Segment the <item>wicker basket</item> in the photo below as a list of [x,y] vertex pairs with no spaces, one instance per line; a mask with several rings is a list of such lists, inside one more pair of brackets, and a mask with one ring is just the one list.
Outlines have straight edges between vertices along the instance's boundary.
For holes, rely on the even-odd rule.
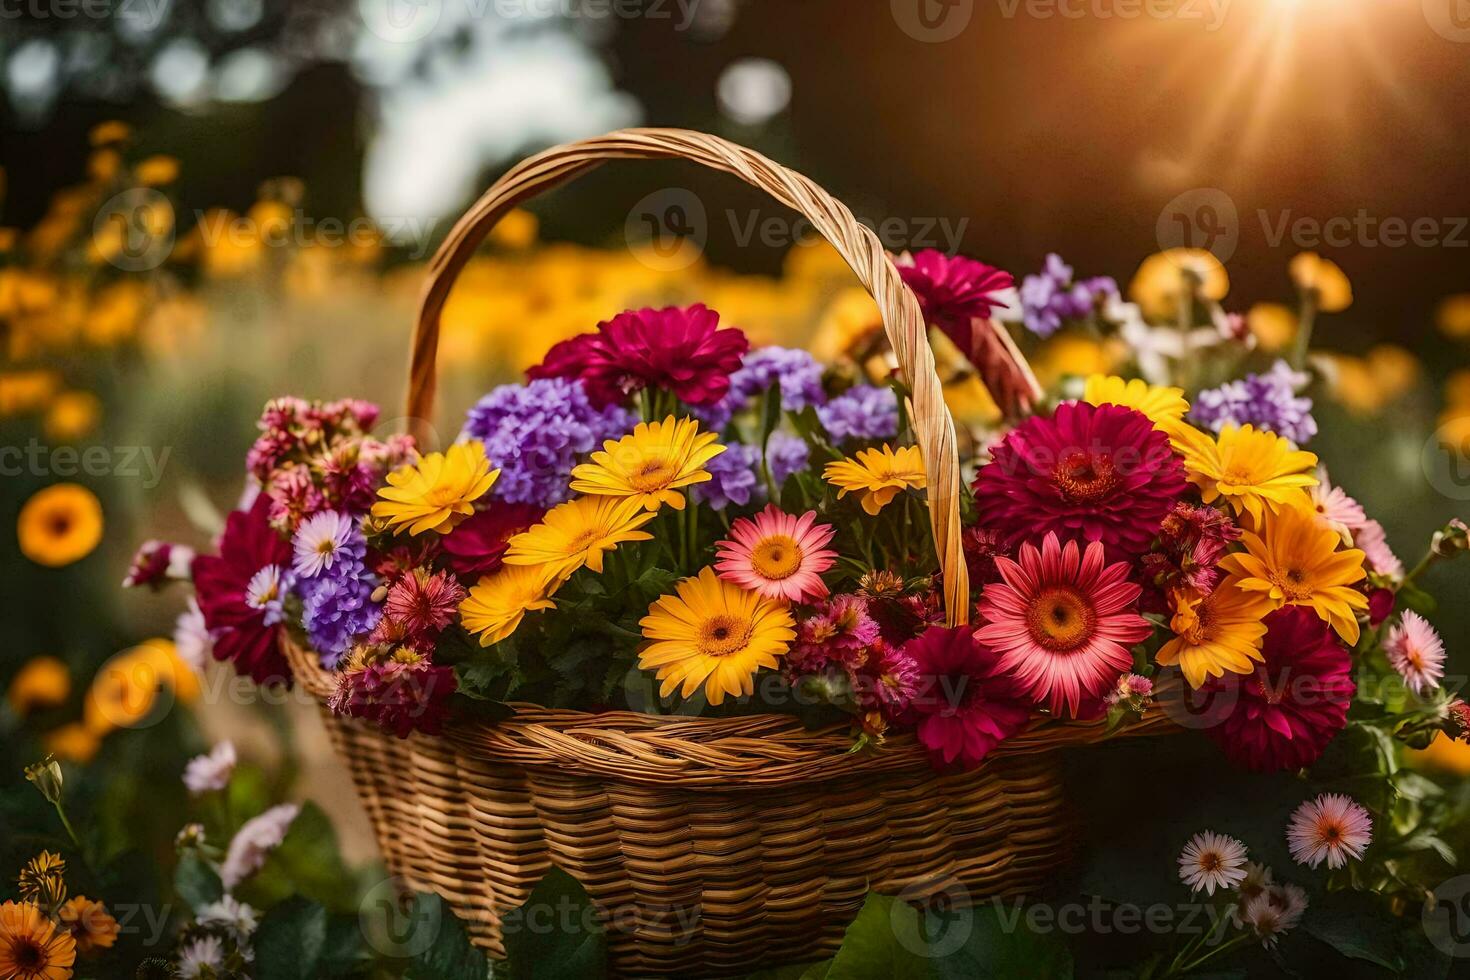
[[[469,924],[474,940],[494,955],[504,955],[498,917],[519,904],[552,864],[583,883],[608,922],[612,967],[619,974],[742,975],[760,966],[830,956],[869,889],[962,903],[1037,890],[1067,859],[1069,838],[1057,750],[1101,739],[1102,725],[1037,720],[1031,729],[1007,741],[976,772],[936,774],[911,734],[892,737],[878,750],[854,754],[845,728],[811,733],[790,717],[772,715],[713,720],[622,712],[590,714],[522,705],[507,722],[454,728],[442,736],[400,739],[322,708],[327,731],[353,777],[390,870],[415,888],[438,892]],[[951,625],[967,621],[968,583],[959,541],[959,471],[954,439],[919,309],[877,239],[817,185],[755,153],[711,136],[675,130],[629,130],[548,150],[523,162],[494,185],[458,223],[432,261],[414,342],[408,410],[412,431],[423,437],[434,404],[438,315],[456,276],[499,218],[520,201],[616,158],[682,158],[737,175],[805,215],[846,259],[879,304],[899,366],[912,391],[911,416],[928,470],[929,507]],[[296,680],[322,702],[333,686],[314,654],[285,640]],[[1159,731],[1170,724],[1160,711],[1132,731]]]

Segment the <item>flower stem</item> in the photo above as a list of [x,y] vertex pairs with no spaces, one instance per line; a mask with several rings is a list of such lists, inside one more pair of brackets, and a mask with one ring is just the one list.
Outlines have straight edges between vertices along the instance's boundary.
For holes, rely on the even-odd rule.
[[1309,352],[1311,339],[1317,313],[1317,298],[1314,290],[1308,289],[1302,292],[1301,303],[1296,337],[1291,359],[1291,365],[1296,370],[1301,370],[1305,364]]

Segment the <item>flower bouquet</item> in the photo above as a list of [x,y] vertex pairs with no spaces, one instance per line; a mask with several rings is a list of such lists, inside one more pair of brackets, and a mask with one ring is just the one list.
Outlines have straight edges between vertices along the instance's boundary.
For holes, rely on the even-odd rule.
[[[999,316],[1014,297],[1010,277],[975,261],[928,252],[889,259],[843,208],[807,181],[750,152],[696,133],[634,131],[545,152],[512,171],[461,221],[436,259],[415,342],[407,434],[378,435],[375,405],[282,398],[267,404],[247,460],[251,486],[212,553],[188,563],[196,598],[186,621],[194,640],[261,684],[301,684],[324,701],[333,741],[351,766],[391,868],[459,905],[485,946],[502,950],[497,923],[552,863],[574,873],[614,923],[610,944],[619,969],[648,972],[799,960],[834,947],[869,887],[921,897],[958,888],[968,899],[1035,890],[1065,857],[1064,809],[1053,748],[1188,723],[1251,770],[1308,767],[1347,723],[1355,658],[1387,649],[1431,714],[1449,702],[1436,688],[1441,653],[1425,623],[1409,614],[1379,641],[1405,575],[1373,561],[1368,518],[1287,435],[1256,425],[1195,426],[1182,389],[1096,374],[1076,396],[1048,406]],[[485,394],[443,451],[422,443],[432,403],[437,314],[457,269],[510,204],[609,157],[683,156],[742,176],[810,215],[879,301],[888,341],[849,338],[849,356],[824,364],[802,349],[759,347],[705,306],[625,311],[552,348],[525,380]],[[991,391],[1012,423],[960,456],[925,328]],[[158,582],[180,566],[167,544],[141,552],[132,580]],[[1464,547],[1463,528],[1440,546]]]

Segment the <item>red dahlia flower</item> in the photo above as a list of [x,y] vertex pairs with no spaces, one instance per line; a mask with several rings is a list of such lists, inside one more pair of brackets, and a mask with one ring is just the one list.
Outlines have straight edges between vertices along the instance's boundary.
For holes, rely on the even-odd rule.
[[486,509],[478,511],[455,527],[441,542],[449,566],[457,575],[471,584],[480,577],[491,574],[500,569],[509,538],[540,522],[546,512],[544,508],[532,504],[495,501]]
[[1004,531],[1008,545],[1049,533],[1103,542],[1111,559],[1135,558],[1146,550],[1186,485],[1182,462],[1172,451],[1168,437],[1138,411],[1111,404],[1063,403],[1050,418],[1032,417],[1010,432],[992,452],[992,462],[980,468],[975,485],[979,524]]
[[1152,625],[1136,611],[1142,587],[1127,580],[1129,568],[1126,563],[1105,564],[1102,544],[1093,541],[1083,552],[1074,540],[1062,546],[1055,534],[1048,533],[1040,550],[1030,543],[1022,544],[1017,562],[1005,557],[995,558],[1002,581],[984,587],[978,611],[985,622],[974,634],[979,642],[998,651],[1003,665],[1037,701],[1048,701],[1053,714],[1095,713],[1104,695],[1133,663],[1130,647],[1151,635]]
[[197,555],[191,563],[191,573],[205,625],[214,637],[213,654],[216,659],[230,662],[239,674],[248,675],[260,684],[291,683],[290,669],[279,647],[280,596],[260,594],[261,582],[285,578],[291,559],[291,545],[272,528],[267,518],[273,501],[261,493],[248,511],[234,511],[229,515],[217,556]]
[[917,678],[916,691],[908,706],[909,719],[916,722],[916,734],[937,766],[957,763],[965,768],[975,768],[996,745],[1024,727],[1029,714],[1027,701],[1014,677],[1003,671],[999,655],[976,641],[967,627],[934,627],[904,646],[904,651],[914,661]]
[[453,619],[459,604],[467,595],[465,588],[447,571],[430,572],[427,568],[416,568],[398,578],[388,590],[384,604],[384,611],[377,628],[383,637],[422,650],[431,650],[435,639]]
[[1308,607],[1285,607],[1266,616],[1268,630],[1262,645],[1263,660],[1250,675],[1229,674],[1210,680],[1199,690],[1212,704],[1205,716],[1212,722],[1206,730],[1232,761],[1254,771],[1272,771],[1301,768],[1316,762],[1332,738],[1346,726],[1348,708],[1355,690],[1349,652],[1329,626],[1321,621]]
[[597,333],[583,334],[553,346],[542,363],[526,372],[531,379],[554,377],[581,379],[590,399],[599,406],[625,403],[629,395],[645,388],[670,390],[688,405],[710,405],[724,398],[729,388],[729,376],[740,367],[749,344],[742,330],[719,327],[719,315],[700,303],[686,308],[645,309],[625,312],[598,325]]

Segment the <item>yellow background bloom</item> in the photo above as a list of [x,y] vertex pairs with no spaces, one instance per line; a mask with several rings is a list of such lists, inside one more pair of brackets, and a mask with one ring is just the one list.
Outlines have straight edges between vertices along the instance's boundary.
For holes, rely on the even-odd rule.
[[703,684],[708,703],[719,706],[726,696],[752,695],[754,673],[761,668],[775,668],[795,637],[794,622],[784,603],[742,589],[719,578],[710,566],[697,575],[680,581],[675,594],[662,596],[652,604],[640,624],[647,642],[639,651],[639,668],[653,670],[661,682],[660,697],[667,697],[677,689],[682,697],[689,697]]
[[712,475],[703,467],[714,457],[725,451],[725,447],[716,443],[717,433],[700,431],[698,420],[688,418],[677,420],[671,415],[662,422],[639,423],[632,433],[617,440],[606,440],[603,450],[592,453],[589,461],[572,469],[570,489],[592,495],[632,498],[648,511],[657,511],[664,503],[679,511],[686,505],[681,488],[710,480]]
[[1351,306],[1353,297],[1350,281],[1337,264],[1313,252],[1303,252],[1294,257],[1289,264],[1289,273],[1295,285],[1304,292],[1314,292],[1317,308],[1324,312],[1339,312]]
[[51,567],[60,567],[76,562],[91,553],[100,542],[104,527],[102,507],[97,497],[87,488],[71,483],[62,483],[45,488],[32,496],[23,507],[18,518],[17,531],[21,552],[34,562]]
[[1159,319],[1177,318],[1179,299],[1185,289],[1192,285],[1203,298],[1216,301],[1222,300],[1229,290],[1229,278],[1223,265],[1210,251],[1193,248],[1175,248],[1149,256],[1141,264],[1129,286],[1129,296],[1147,316]]
[[54,656],[38,656],[27,661],[13,678],[7,691],[7,699],[13,712],[22,717],[38,708],[53,707],[65,702],[71,691],[71,679],[69,669],[64,662]]
[[378,490],[380,500],[372,506],[372,516],[385,520],[391,528],[406,528],[413,536],[429,530],[444,535],[473,513],[473,502],[485,494],[495,482],[500,471],[491,467],[481,442],[473,441],[451,446],[445,453],[432,453],[413,464],[402,467],[387,476],[388,486]]
[[865,449],[858,452],[856,457],[828,463],[824,469],[823,480],[839,489],[839,500],[850,492],[859,493],[861,505],[867,514],[876,515],[903,489],[923,489],[926,485],[926,476],[918,447],[902,447],[895,451],[885,444],[881,449]]

